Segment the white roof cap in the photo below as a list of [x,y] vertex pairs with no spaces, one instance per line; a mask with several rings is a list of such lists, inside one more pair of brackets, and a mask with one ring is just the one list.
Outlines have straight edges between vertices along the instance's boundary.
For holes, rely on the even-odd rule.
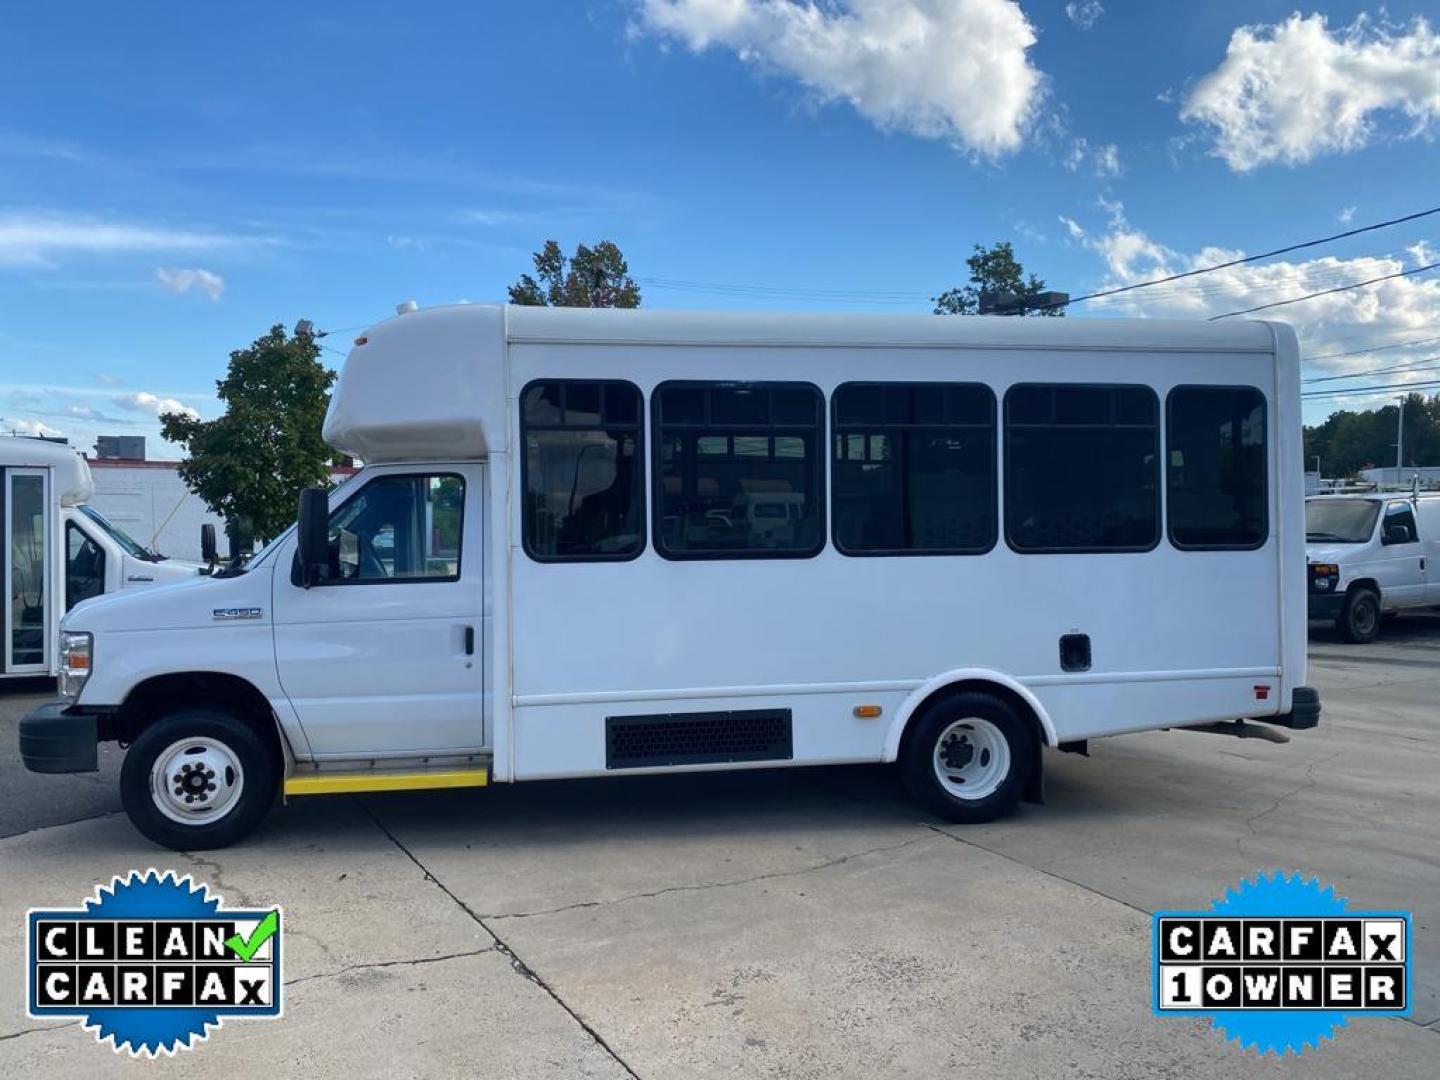
[[94,487],[91,470],[80,452],[64,444],[28,437],[0,437],[0,466],[53,468],[55,473],[54,485],[62,506],[71,506],[88,502],[93,495]]

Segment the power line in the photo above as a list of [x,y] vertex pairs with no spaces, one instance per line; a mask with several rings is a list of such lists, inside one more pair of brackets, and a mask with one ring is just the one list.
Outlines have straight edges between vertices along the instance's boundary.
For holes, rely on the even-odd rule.
[[1440,353],[1422,359],[1402,364],[1370,369],[1342,374],[1301,379],[1303,383],[1329,382],[1366,376],[1413,370],[1425,370],[1427,365],[1433,364],[1436,360],[1440,360]]
[[1405,277],[1424,272],[1440,267],[1440,260],[1433,263],[1418,267],[1308,294],[1213,316],[1208,321],[1213,321],[1295,303],[1367,286],[1389,280]]
[[[1071,298],[1066,303],[1070,304],[1115,295],[1213,272],[1317,246],[1440,213],[1440,206],[1321,238],[1291,245],[1270,251],[1155,279]],[[1063,306],[1058,304],[1036,306]]]
[[1330,397],[1398,390],[1415,391],[1440,387],[1440,380],[1428,380],[1414,383],[1392,382],[1361,387],[1302,392],[1302,398]]
[[1340,358],[1390,350],[1414,347],[1440,341],[1440,336],[1412,340],[1411,341],[1341,352],[1316,355],[1302,358],[1306,362],[1311,362],[1326,359]]

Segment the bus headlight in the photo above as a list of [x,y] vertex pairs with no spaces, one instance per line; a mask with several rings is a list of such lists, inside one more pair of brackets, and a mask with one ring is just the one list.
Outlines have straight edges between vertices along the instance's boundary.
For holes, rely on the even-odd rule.
[[61,634],[58,690],[62,697],[72,700],[77,698],[91,671],[92,649],[92,634],[68,631]]

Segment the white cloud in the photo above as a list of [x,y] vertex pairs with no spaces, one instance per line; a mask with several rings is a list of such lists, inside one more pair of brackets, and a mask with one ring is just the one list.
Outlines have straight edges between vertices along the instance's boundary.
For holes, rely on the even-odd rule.
[[1342,209],[1337,215],[1337,220],[1342,224],[1350,224],[1353,220],[1357,207],[1353,206],[1349,206]]
[[0,421],[0,426],[9,431],[22,435],[38,437],[58,437],[63,436],[64,432],[41,421],[21,419]]
[[225,287],[225,281],[221,276],[203,268],[158,268],[156,272],[156,279],[163,288],[175,294],[182,294],[192,289],[203,292],[213,301],[219,301]]
[[1091,146],[1085,137],[1077,136],[1072,139],[1070,148],[1062,162],[1065,168],[1072,172],[1078,172],[1087,165],[1097,177],[1112,178],[1120,176],[1123,171],[1119,156],[1118,147],[1114,144]]
[[134,393],[114,396],[111,400],[118,406],[129,411],[143,413],[156,417],[171,413],[180,413],[196,419],[200,414],[197,410],[172,397],[165,397],[142,391]]
[[[1274,261],[1238,266],[1087,303],[1085,307],[1125,315],[1199,319],[1392,274],[1408,268],[1402,259],[1382,256],[1340,258],[1328,255],[1302,261]],[[1297,328],[1304,357],[1432,337],[1440,321],[1440,278],[1416,275],[1255,313],[1251,318],[1287,321]],[[1129,222],[1121,203],[1101,200],[1109,221],[1094,232],[1067,218],[1062,218],[1073,239],[1097,254],[1105,262],[1106,276],[1099,289],[1133,284],[1242,258],[1243,251],[1210,246],[1187,254],[1159,242]],[[1336,374],[1380,366],[1375,356],[1362,355],[1321,359],[1310,366],[1316,374]],[[1433,345],[1389,350],[1379,356],[1386,366],[1431,357],[1436,351]],[[1397,373],[1380,377],[1379,381],[1421,379],[1434,373]]]
[[1404,29],[1362,15],[1349,26],[1331,32],[1324,14],[1293,15],[1278,25],[1242,26],[1233,31],[1223,63],[1193,86],[1180,111],[1182,120],[1208,126],[1213,137],[1213,152],[1237,172],[1276,162],[1299,164],[1324,154],[1352,151],[1366,146],[1374,136],[1379,118],[1404,117],[1405,125],[1396,133],[1407,138],[1423,134],[1440,116],[1440,38],[1423,17],[1417,17]]
[[146,225],[50,213],[13,213],[0,213],[0,266],[52,266],[56,257],[79,254],[97,255],[149,252],[207,251],[255,242],[251,239],[212,232]]
[[1072,0],[1065,5],[1065,14],[1079,29],[1089,31],[1104,14],[1104,6],[1097,0]]
[[1097,175],[1104,177],[1118,177],[1122,172],[1117,146],[1113,144],[1108,144],[1097,148],[1094,154],[1094,167]]
[[640,0],[632,31],[680,41],[697,53],[718,45],[758,68],[798,80],[824,102],[845,101],[878,127],[951,142],[969,151],[993,156],[1019,149],[1044,91],[1042,74],[1030,63],[1026,53],[1036,41],[1035,31],[1014,0],[835,0],[821,5],[803,0]]

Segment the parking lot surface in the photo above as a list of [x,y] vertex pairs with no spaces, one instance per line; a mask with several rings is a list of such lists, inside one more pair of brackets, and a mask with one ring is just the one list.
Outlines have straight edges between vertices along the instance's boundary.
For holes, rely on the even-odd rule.
[[[1440,1044],[1440,617],[1397,619],[1377,645],[1354,647],[1314,632],[1310,683],[1322,689],[1322,726],[1285,744],[1162,731],[1092,743],[1091,756],[1047,755],[1047,802],[991,826],[958,828],[927,818],[904,798],[888,768],[812,769],[534,784],[446,794],[301,800],[274,813],[260,833],[238,848],[186,856],[153,847],[117,812],[118,749],[105,747],[99,774],[47,778],[24,773],[16,757],[14,724],[40,693],[0,696],[0,967],[0,1075],[48,1078],[182,1070],[188,1075],[596,1077],[1282,1077],[1433,1077]],[[155,1063],[116,1057],[73,1024],[26,1019],[22,978],[26,908],[75,905],[112,875],[150,866],[194,875],[236,906],[283,905],[286,922],[285,1016],[279,1022],[229,1023],[195,1051]],[[1150,912],[1164,908],[1203,908],[1241,878],[1275,867],[1319,876],[1357,907],[1414,912],[1414,1015],[1407,1019],[1358,1019],[1300,1058],[1263,1058],[1227,1043],[1202,1020],[1158,1018],[1150,1012]]]

